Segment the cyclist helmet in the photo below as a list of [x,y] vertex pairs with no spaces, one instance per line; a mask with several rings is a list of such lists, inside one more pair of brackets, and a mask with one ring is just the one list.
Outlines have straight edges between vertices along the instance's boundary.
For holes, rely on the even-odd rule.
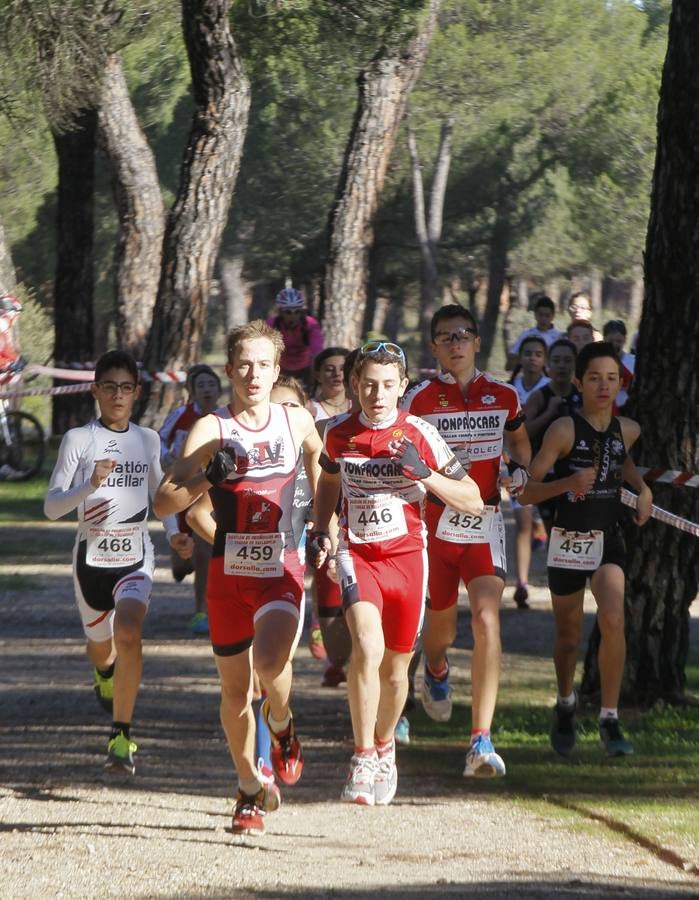
[[9,313],[18,313],[22,311],[22,305],[18,299],[13,296],[8,294],[0,298],[0,314]]
[[280,291],[275,298],[275,303],[280,310],[287,310],[291,309],[298,310],[305,308],[305,302],[301,293],[297,290],[291,287],[287,287]]

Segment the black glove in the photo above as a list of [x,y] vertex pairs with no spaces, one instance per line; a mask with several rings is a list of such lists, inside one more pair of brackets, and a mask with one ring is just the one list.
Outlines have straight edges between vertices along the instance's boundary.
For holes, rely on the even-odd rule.
[[391,443],[390,448],[392,452],[391,459],[400,465],[402,473],[405,477],[415,481],[419,481],[428,478],[432,473],[432,471],[421,458],[415,445],[405,437],[403,437],[399,440]]
[[213,486],[217,486],[227,479],[228,476],[237,470],[237,464],[235,450],[231,447],[223,447],[217,451],[207,466],[204,473],[206,478]]
[[331,544],[329,536],[326,532],[313,530],[309,534],[306,546],[306,555],[311,565],[315,568],[319,567],[319,561],[322,553],[330,553],[331,548]]

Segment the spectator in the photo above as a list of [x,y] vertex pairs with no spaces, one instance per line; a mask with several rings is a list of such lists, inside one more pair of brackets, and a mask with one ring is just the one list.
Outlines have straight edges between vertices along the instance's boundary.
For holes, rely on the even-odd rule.
[[313,359],[323,350],[323,338],[319,322],[307,313],[303,296],[299,291],[288,286],[278,293],[275,300],[277,313],[266,321],[283,335],[284,349],[281,359],[281,373],[299,379],[306,390],[309,390]]

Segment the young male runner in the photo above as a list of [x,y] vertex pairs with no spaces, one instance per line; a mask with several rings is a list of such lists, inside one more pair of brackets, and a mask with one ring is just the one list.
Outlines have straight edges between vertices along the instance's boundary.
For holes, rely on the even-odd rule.
[[289,704],[292,673],[289,653],[297,631],[305,568],[292,522],[298,452],[301,448],[311,487],[316,485],[321,444],[311,415],[304,409],[270,404],[270,393],[278,375],[283,343],[281,335],[260,319],[233,329],[228,336],[226,373],[234,389],[231,406],[196,422],[186,439],[182,456],[162,483],[155,500],[156,509],[164,513],[184,510],[208,490],[216,520],[207,596],[211,640],[221,684],[221,720],[240,783],[232,824],[235,833],[263,832],[263,814],[277,808],[280,801],[277,785],[261,783],[255,760],[255,722],[252,704],[253,664],[267,690],[265,715],[273,738],[272,761],[276,776],[285,784],[294,784],[301,775],[303,759]]
[[[625,548],[620,528],[622,481],[627,481],[638,493],[638,505],[634,520],[641,526],[650,518],[652,496],[628,453],[641,431],[636,421],[611,414],[621,383],[620,364],[613,345],[598,341],[581,349],[576,362],[576,381],[582,397],[582,408],[575,414],[555,420],[546,431],[542,447],[531,465],[531,479],[522,495],[525,502],[537,502],[554,496],[558,500],[549,544],[548,575],[556,627],[554,654],[558,691],[550,736],[553,748],[561,755],[570,755],[575,743],[575,714],[577,703],[574,680],[577,651],[581,639],[584,589],[588,576],[597,605],[601,639],[598,657],[601,683],[600,738],[609,756],[622,756],[634,752],[618,726],[618,702],[625,660],[624,610]],[[542,482],[552,466],[556,475],[553,481]]]
[[331,546],[327,530],[342,488],[339,543],[336,559],[345,617],[353,641],[348,680],[348,690],[355,747],[341,800],[368,805],[386,805],[394,798],[397,784],[394,731],[407,697],[409,664],[422,619],[426,576],[425,535],[421,514],[427,489],[464,514],[479,515],[483,506],[477,487],[431,425],[396,408],[406,388],[405,357],[398,344],[374,340],[360,348],[352,379],[362,410],[331,419],[325,430],[321,473],[314,508],[315,521],[314,544],[322,550],[319,562]]
[[404,408],[432,423],[478,486],[486,506],[479,516],[466,515],[428,496],[426,518],[428,533],[429,574],[425,632],[421,638],[426,659],[422,696],[425,712],[436,721],[449,721],[452,709],[447,652],[456,637],[457,596],[460,579],[466,584],[471,609],[474,646],[472,662],[472,732],[463,775],[483,777],[505,774],[505,764],[494,749],[489,735],[498,691],[501,660],[499,609],[506,576],[505,535],[503,519],[499,507],[499,469],[504,440],[510,459],[510,477],[502,481],[515,498],[526,482],[530,449],[516,390],[475,369],[475,356],[481,346],[476,323],[470,312],[458,304],[444,306],[435,313],[431,325],[432,349],[443,374],[417,385],[406,397]]
[[[96,363],[95,384],[90,388],[99,408],[99,418],[84,426],[69,430],[63,437],[43,509],[52,521],[78,509],[78,530],[73,556],[73,573],[76,598],[87,641],[87,655],[94,667],[95,690],[100,706],[113,713],[112,731],[107,745],[106,769],[133,774],[135,745],[130,736],[131,722],[142,671],[142,626],[149,605],[154,569],[154,553],[147,527],[149,499],[153,497],[162,477],[159,435],[128,421],[140,390],[137,364],[130,354],[117,350],[104,353]],[[185,555],[192,552],[192,538],[179,532],[173,516],[165,525],[171,545]]]

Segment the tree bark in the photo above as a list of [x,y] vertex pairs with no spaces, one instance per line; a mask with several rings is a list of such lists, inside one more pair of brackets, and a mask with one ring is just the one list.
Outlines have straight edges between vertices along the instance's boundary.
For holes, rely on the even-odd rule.
[[12,262],[10,249],[6,239],[4,228],[0,223],[0,296],[7,294],[12,294],[16,288],[16,280],[14,266]]
[[366,303],[369,251],[373,241],[373,224],[388,165],[409,94],[419,75],[436,25],[439,0],[427,0],[426,8],[416,36],[403,48],[383,47],[358,78],[358,102],[330,221],[328,264],[326,270],[324,331],[327,344],[354,347],[360,339]]
[[119,54],[113,54],[108,57],[103,78],[98,119],[100,143],[111,164],[114,196],[118,215],[119,231],[115,255],[115,285],[117,346],[132,352],[138,359],[142,357],[152,317],[161,269],[161,253],[165,222],[163,202],[154,157],[137,119],[128,91]]
[[[670,22],[668,50],[662,77],[658,118],[658,142],[645,256],[645,298],[640,327],[636,369],[630,401],[642,428],[643,437],[638,460],[640,465],[699,472],[699,369],[696,364],[696,349],[699,344],[699,200],[695,187],[699,180],[699,71],[695,63],[699,52],[699,7],[691,0],[674,0]],[[627,630],[627,661],[624,692],[638,703],[651,703],[659,697],[673,699],[684,694],[689,635],[689,607],[696,595],[699,581],[699,540],[664,524],[651,522],[640,531],[630,524],[625,531],[629,549],[626,598]],[[653,488],[655,503],[695,522],[699,522],[699,491],[657,483]]]
[[[82,111],[74,120],[72,130],[62,133],[52,133],[58,162],[57,212],[57,264],[54,289],[54,319],[55,323],[54,356],[57,365],[86,362],[92,359],[94,351],[93,330],[94,214],[94,168],[97,126],[97,112],[91,109]],[[54,434],[60,435],[70,428],[83,424],[94,415],[94,404],[90,393],[53,396],[52,429]]]
[[[183,30],[190,64],[195,107],[193,122],[182,166],[178,195],[168,218],[164,239],[162,269],[152,323],[145,354],[145,365],[152,370],[183,368],[197,361],[212,273],[235,186],[246,129],[250,99],[250,89],[229,26],[229,0],[182,0]],[[146,422],[157,426],[168,411],[170,399],[168,392],[151,389],[146,391],[141,409]]]

